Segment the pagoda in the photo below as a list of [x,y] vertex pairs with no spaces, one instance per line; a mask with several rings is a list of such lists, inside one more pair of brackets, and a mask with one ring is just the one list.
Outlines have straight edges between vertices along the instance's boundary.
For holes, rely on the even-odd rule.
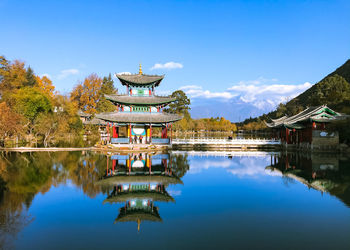
[[[107,123],[107,132],[111,126],[113,132],[110,141],[113,144],[171,144],[172,124],[183,118],[176,114],[171,114],[163,112],[163,108],[176,99],[168,96],[157,96],[154,89],[159,86],[165,75],[149,75],[143,74],[140,63],[139,74],[116,74],[122,85],[126,87],[126,94],[119,94],[105,95],[105,98],[113,103],[117,109],[113,112],[109,112],[97,114],[96,118]],[[152,138],[152,127],[161,127],[161,138]],[[121,129],[125,129],[124,136],[121,136]],[[167,136],[170,129],[170,138]]]
[[175,202],[174,198],[166,190],[169,184],[182,184],[182,181],[173,173],[171,159],[169,154],[128,153],[126,154],[119,154],[111,156],[112,166],[109,166],[109,158],[107,155],[107,165],[106,174],[96,183],[106,188],[111,187],[113,188],[103,203],[116,204],[123,204],[119,209],[119,214],[113,223],[128,222],[136,222],[138,231],[140,230],[140,225],[142,221],[157,222],[161,222],[162,220],[159,213],[159,209],[155,202]]

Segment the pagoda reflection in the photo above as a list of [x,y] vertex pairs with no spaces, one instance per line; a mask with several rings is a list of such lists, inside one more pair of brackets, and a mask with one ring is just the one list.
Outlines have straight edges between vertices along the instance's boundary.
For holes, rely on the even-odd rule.
[[308,187],[319,191],[323,193],[325,192],[335,196],[350,207],[350,171],[347,160],[342,160],[338,155],[322,153],[324,154],[314,154],[290,153],[290,152],[271,156],[271,165],[265,168],[271,171],[281,173],[283,177],[292,179],[302,183]]
[[182,184],[181,179],[175,175],[172,167],[170,155],[159,153],[129,153],[114,155],[107,158],[107,165],[105,174],[98,183],[103,186],[113,187],[103,203],[108,203],[113,204],[115,203],[123,205],[119,208],[119,214],[114,223],[125,222],[137,222],[139,232],[140,228],[140,224],[144,221],[157,222],[162,222],[159,212],[159,207],[154,203],[161,202],[174,202],[174,199],[166,190],[169,184]]

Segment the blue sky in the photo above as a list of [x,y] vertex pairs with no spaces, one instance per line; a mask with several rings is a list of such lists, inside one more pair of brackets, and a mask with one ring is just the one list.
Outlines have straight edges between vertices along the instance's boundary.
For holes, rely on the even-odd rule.
[[48,74],[58,90],[64,93],[69,92],[77,82],[93,72],[102,76],[109,73],[138,71],[138,64],[142,62],[144,74],[167,74],[159,90],[162,95],[181,88],[191,96],[193,105],[228,102],[233,100],[265,110],[270,109],[279,102],[292,97],[306,89],[349,59],[350,45],[350,1],[150,1],[30,1],[0,0],[0,10],[2,14],[2,26],[0,36],[0,53],[11,59],[21,59],[31,66],[37,74]]

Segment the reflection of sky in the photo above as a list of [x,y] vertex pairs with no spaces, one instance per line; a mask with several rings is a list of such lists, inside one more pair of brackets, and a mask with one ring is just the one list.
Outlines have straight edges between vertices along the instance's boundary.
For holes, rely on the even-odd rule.
[[220,168],[224,169],[229,173],[241,178],[246,177],[258,178],[267,175],[276,175],[280,176],[279,172],[272,172],[269,170],[265,170],[266,166],[270,165],[270,156],[255,156],[250,157],[246,156],[240,157],[235,157],[231,158],[219,156],[219,157],[214,156],[204,157],[189,156],[190,163],[190,167],[189,174],[197,174],[202,172],[211,168]]
[[182,179],[185,185],[168,185],[167,192],[174,197],[175,202],[154,202],[164,223],[141,222],[141,231],[137,233],[137,223],[113,223],[119,212],[119,208],[125,204],[103,204],[106,194],[101,194],[92,199],[70,183],[53,187],[46,193],[36,195],[28,211],[36,219],[21,232],[16,243],[17,249],[103,249],[128,249],[132,248],[143,249],[229,249],[233,248],[282,249],[300,249],[305,247],[328,249],[350,249],[350,210],[339,200],[328,194],[322,194],[297,182],[293,185],[286,185],[283,178],[269,175],[269,170],[265,171],[265,167],[270,164],[270,156],[225,158],[211,156],[207,157],[189,156],[190,170]]

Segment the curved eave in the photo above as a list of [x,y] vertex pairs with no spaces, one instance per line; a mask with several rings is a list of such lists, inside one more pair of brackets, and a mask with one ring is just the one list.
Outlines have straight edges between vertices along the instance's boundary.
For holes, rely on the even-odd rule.
[[183,182],[179,178],[174,176],[158,175],[147,175],[142,176],[128,175],[116,175],[118,176],[113,176],[102,179],[96,182],[96,184],[106,186],[111,186],[120,184],[141,183],[158,183],[166,185],[169,184],[183,184]]
[[154,191],[136,191],[138,192],[133,191],[135,192],[130,192],[120,193],[114,196],[110,197],[109,197],[102,202],[105,203],[121,203],[134,199],[151,199],[154,201],[170,202],[174,202],[174,198],[172,197],[167,193],[162,193]]
[[114,223],[123,222],[127,222],[136,221],[134,222],[141,221],[146,221],[161,222],[162,220],[157,210],[155,209],[156,210],[152,212],[150,211],[145,211],[140,209],[136,209],[133,211],[129,211],[125,212],[123,207],[122,209],[121,207],[121,214],[119,214]]
[[160,82],[163,80],[164,76],[165,75],[159,75],[161,76],[155,75],[146,75],[142,74],[142,75],[137,74],[127,75],[123,75],[117,74],[116,76],[120,81],[122,85],[128,85],[142,87],[154,85],[155,86],[159,86]]
[[131,105],[151,105],[149,106],[155,105],[168,104],[176,100],[176,98],[168,97],[137,97],[121,96],[105,95],[105,98],[110,101],[116,104]]
[[178,114],[158,113],[154,114],[146,112],[145,113],[113,112],[111,113],[107,113],[97,114],[96,117],[105,121],[113,123],[141,123],[160,124],[174,122],[178,121],[182,119],[182,116],[176,115]]

